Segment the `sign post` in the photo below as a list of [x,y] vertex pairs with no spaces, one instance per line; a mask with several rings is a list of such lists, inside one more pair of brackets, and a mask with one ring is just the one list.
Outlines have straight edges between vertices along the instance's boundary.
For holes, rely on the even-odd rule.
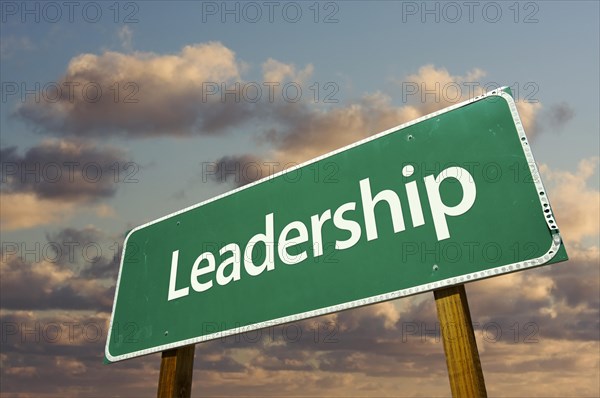
[[464,285],[458,285],[434,291],[434,295],[440,324],[451,389],[453,397],[487,397],[484,379],[474,333]]
[[[567,256],[551,207],[513,99],[508,89],[500,89],[409,122],[227,193],[147,223],[132,230],[125,239],[105,352],[106,362],[114,362],[158,352],[164,352],[205,341],[434,290],[441,322],[446,322],[444,341],[447,354],[466,349],[473,358],[465,374],[472,375],[480,368],[464,295],[447,295],[447,288],[478,280],[567,260]],[[455,345],[447,336],[471,338],[472,346]],[[448,361],[452,381],[454,371],[454,353]],[[454,325],[467,324],[463,329],[449,329]]]
[[190,398],[191,392],[194,359],[195,345],[189,345],[182,347],[173,349],[162,352],[161,364],[158,387],[157,398]]

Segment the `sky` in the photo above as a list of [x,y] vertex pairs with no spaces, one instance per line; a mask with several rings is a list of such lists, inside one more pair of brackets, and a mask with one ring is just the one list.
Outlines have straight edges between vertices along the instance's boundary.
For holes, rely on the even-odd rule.
[[[0,116],[2,179],[0,187],[1,223],[1,317],[0,390],[3,397],[154,396],[157,387],[160,353],[108,365],[102,362],[123,240],[132,228],[392,127],[501,86],[511,87],[569,254],[570,261],[466,284],[466,288],[488,393],[496,397],[555,396],[591,397],[600,395],[600,297],[599,88],[600,9],[597,1],[452,2],[372,1],[221,2],[155,1],[103,2],[0,2],[1,107]],[[451,396],[433,293],[427,293],[302,321],[255,335],[243,335],[197,345],[192,396],[366,396],[370,397]]]

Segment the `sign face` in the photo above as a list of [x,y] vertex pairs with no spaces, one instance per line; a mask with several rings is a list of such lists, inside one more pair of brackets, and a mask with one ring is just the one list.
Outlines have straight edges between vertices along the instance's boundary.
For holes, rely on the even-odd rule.
[[396,127],[283,172],[133,229],[125,240],[105,354],[108,361],[117,361],[212,339],[508,273],[568,259],[513,99],[507,91],[497,90]]

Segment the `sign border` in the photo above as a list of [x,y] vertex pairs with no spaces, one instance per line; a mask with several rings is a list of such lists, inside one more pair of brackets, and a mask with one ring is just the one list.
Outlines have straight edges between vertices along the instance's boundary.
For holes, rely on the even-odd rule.
[[[529,144],[512,95],[505,91],[507,87],[505,86],[402,124],[325,154],[238,188],[141,225],[131,230],[127,235],[124,241],[115,293],[105,348],[106,359],[111,362],[115,362],[197,343],[282,324],[367,305],[409,296],[433,290],[513,272],[542,265],[550,261],[558,252],[562,242],[558,227]],[[549,213],[542,213],[548,227],[552,234],[552,239],[549,249],[540,257],[458,276],[370,297],[274,319],[193,338],[183,340],[125,354],[114,356],[110,354],[109,349],[125,254],[128,239],[135,231],[236,193],[256,185],[306,166],[381,137],[445,113],[493,96],[507,101],[533,180],[538,192],[538,197],[542,206]]]

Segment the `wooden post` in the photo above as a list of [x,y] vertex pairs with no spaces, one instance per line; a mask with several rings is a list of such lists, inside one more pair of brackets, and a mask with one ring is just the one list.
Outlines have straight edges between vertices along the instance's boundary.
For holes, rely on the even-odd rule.
[[191,391],[195,345],[190,345],[161,352],[162,354],[157,396],[159,398],[190,398]]
[[453,397],[487,397],[483,374],[475,338],[465,290],[464,285],[458,285],[434,291],[434,295],[441,329],[451,389]]

